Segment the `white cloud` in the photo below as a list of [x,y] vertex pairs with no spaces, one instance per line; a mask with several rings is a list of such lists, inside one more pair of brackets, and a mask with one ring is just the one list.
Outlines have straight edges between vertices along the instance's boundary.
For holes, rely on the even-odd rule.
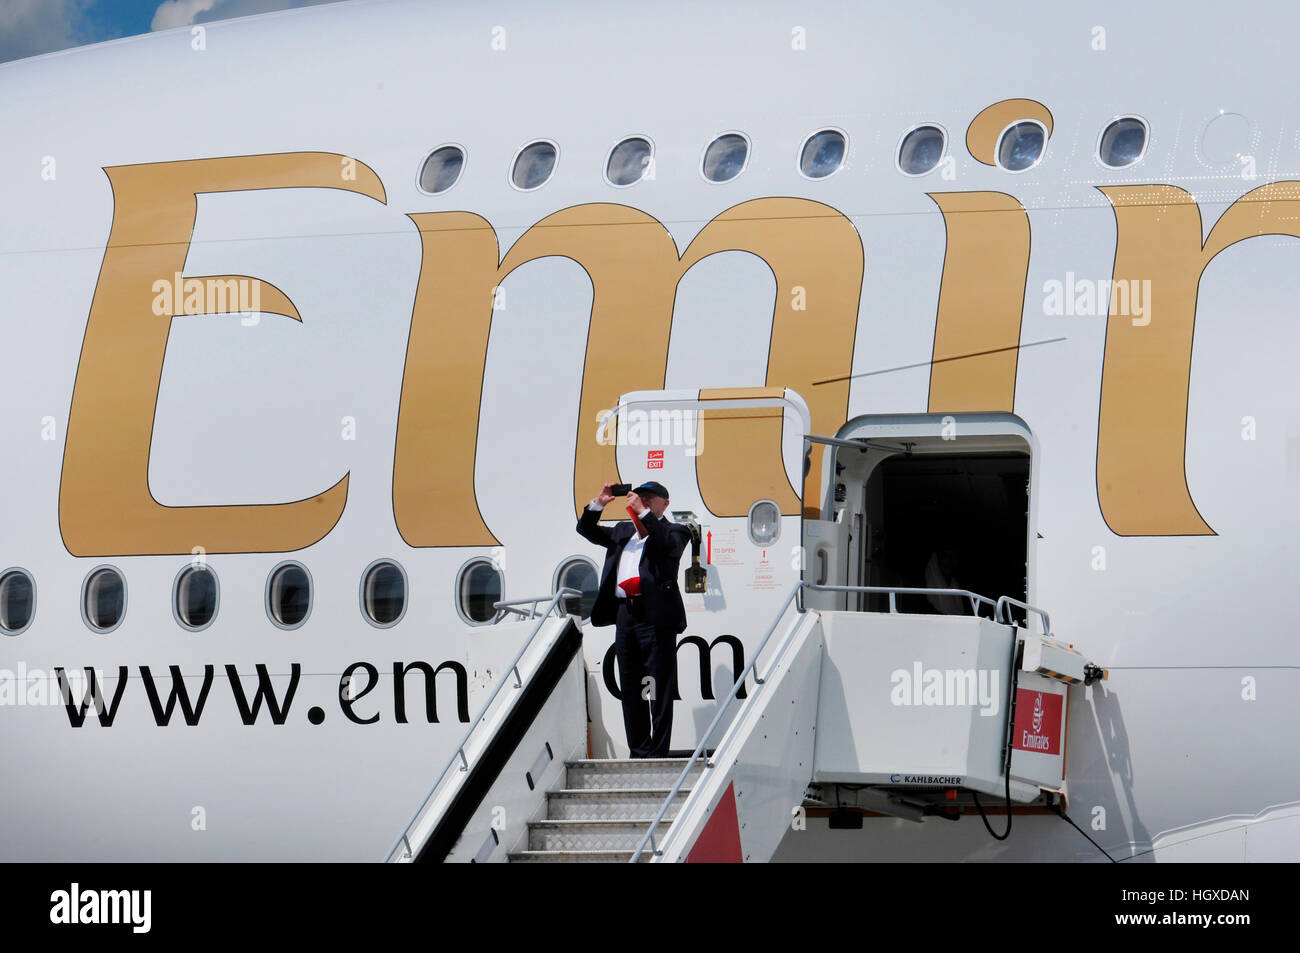
[[78,34],[76,24],[89,0],[0,0],[0,62],[42,54],[77,45],[84,41]]
[[[99,0],[0,0],[0,63],[123,36],[123,28],[119,18],[105,14],[90,18],[86,13]],[[155,31],[202,22],[239,17],[331,2],[336,0],[166,0],[159,4],[152,19],[151,29]]]
[[167,0],[160,5],[155,13],[151,27],[154,31],[190,25],[200,22],[231,19],[295,8],[334,2],[338,0]]
[[156,10],[151,23],[151,31],[157,31],[192,25],[199,14],[209,11],[217,4],[219,0],[165,0]]
[[194,22],[204,22],[231,19],[327,3],[338,2],[338,0],[217,0],[218,9],[212,13],[206,13],[196,17]]

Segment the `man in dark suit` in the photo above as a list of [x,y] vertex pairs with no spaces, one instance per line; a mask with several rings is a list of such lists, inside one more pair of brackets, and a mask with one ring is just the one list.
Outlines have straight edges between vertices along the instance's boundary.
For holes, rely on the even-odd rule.
[[607,550],[598,593],[590,615],[593,626],[615,625],[615,649],[627,741],[633,758],[667,757],[671,735],[673,698],[676,686],[676,636],[686,628],[686,615],[677,580],[679,560],[691,537],[689,530],[666,517],[670,497],[665,486],[650,480],[628,493],[629,520],[609,529],[598,525],[604,507],[615,499],[608,482],[585,509],[577,525],[578,534]]

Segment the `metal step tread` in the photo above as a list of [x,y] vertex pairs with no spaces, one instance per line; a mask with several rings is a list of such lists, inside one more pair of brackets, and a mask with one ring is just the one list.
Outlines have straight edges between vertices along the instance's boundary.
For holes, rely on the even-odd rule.
[[610,759],[606,760],[577,760],[567,762],[562,787],[568,790],[588,789],[593,790],[637,790],[670,788],[680,782],[686,787],[698,782],[705,770],[702,762],[687,768],[686,759]]
[[[652,795],[667,798],[672,789],[667,787],[655,788],[564,788],[546,792],[548,797],[579,797],[606,798],[622,796],[643,796]],[[677,797],[684,797],[692,791],[689,787],[684,786],[677,790]]]
[[[599,767],[603,766],[636,767],[668,767],[673,766],[684,767],[689,759],[685,758],[662,758],[660,759],[586,759],[570,760],[565,762],[567,767]],[[695,763],[702,766],[704,762],[700,760]]]
[[[509,854],[508,859],[512,862],[564,861],[573,862],[627,862],[631,860],[634,850],[565,850],[543,851],[526,850]],[[638,860],[646,863],[654,856],[653,851],[646,849]]]
[[529,822],[529,828],[576,829],[587,827],[632,826],[647,827],[655,820],[651,816],[646,818],[578,819],[542,819]]
[[652,788],[588,788],[566,789],[546,792],[546,820],[608,820],[639,819],[648,815],[655,816],[666,806],[666,819],[674,818],[684,806],[691,791],[683,787],[674,798],[668,798],[669,787]]
[[[634,849],[645,839],[651,827],[652,820],[635,818],[627,819],[615,817],[569,817],[529,822],[526,846],[526,850],[532,852],[580,852],[621,851]],[[665,830],[672,825],[667,821],[660,830]]]

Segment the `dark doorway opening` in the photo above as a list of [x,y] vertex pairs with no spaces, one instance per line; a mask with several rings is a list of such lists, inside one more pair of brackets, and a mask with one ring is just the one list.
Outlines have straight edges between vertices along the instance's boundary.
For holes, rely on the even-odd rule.
[[[994,600],[1003,595],[1026,600],[1029,456],[1022,453],[923,454],[893,456],[876,467],[867,480],[866,501],[867,536],[864,585],[967,589]],[[898,611],[971,615],[970,599],[917,595],[898,596]],[[871,595],[864,607],[876,611],[888,610],[887,595]],[[986,607],[979,614],[992,616]]]

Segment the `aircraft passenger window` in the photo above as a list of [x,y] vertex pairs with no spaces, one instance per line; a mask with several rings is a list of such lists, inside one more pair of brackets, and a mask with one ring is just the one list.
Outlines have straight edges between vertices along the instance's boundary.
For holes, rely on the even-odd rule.
[[759,546],[768,546],[776,540],[780,532],[780,510],[775,502],[768,500],[760,500],[751,507],[749,513],[749,535],[752,542]]
[[582,594],[579,598],[570,597],[563,604],[566,610],[585,619],[589,618],[599,589],[599,577],[594,563],[586,558],[578,557],[563,562],[556,574],[555,589],[570,588],[579,590]]
[[420,176],[420,187],[423,191],[434,194],[446,191],[458,181],[465,163],[465,151],[458,146],[451,145],[438,148],[428,156],[422,168]]
[[901,171],[908,175],[915,176],[923,175],[933,170],[939,163],[943,155],[946,136],[942,129],[931,125],[914,128],[904,136],[899,149],[898,164]]
[[89,628],[100,633],[110,632],[120,624],[124,616],[126,597],[125,582],[119,571],[111,567],[102,567],[94,570],[87,576],[83,588],[83,620]]
[[611,184],[618,186],[626,186],[634,184],[646,176],[652,170],[653,156],[653,148],[650,141],[637,137],[624,140],[614,147],[610,154],[607,164],[606,175]]
[[705,152],[702,165],[702,174],[709,182],[720,183],[729,181],[739,175],[746,167],[749,149],[749,142],[743,135],[729,133],[718,137],[710,143]]
[[300,627],[310,614],[312,601],[311,577],[305,567],[295,562],[287,562],[276,567],[269,575],[266,590],[266,609],[273,623],[282,628],[290,629]]
[[1044,127],[1036,121],[1022,121],[1010,127],[1002,133],[997,150],[998,165],[1006,171],[1017,172],[1026,170],[1037,164],[1041,158],[1045,147],[1046,135]]
[[383,628],[391,627],[401,620],[407,607],[407,577],[401,566],[389,560],[380,560],[371,564],[363,574],[361,589],[361,601],[363,616],[373,625]]
[[176,578],[173,606],[176,619],[185,628],[191,631],[198,631],[209,626],[215,617],[218,605],[219,591],[216,574],[206,566],[188,566],[180,572]]
[[485,559],[477,559],[468,563],[461,569],[457,582],[457,608],[462,617],[471,624],[484,624],[492,621],[496,612],[494,604],[502,599],[503,585],[503,576],[493,563]]
[[820,178],[828,176],[838,170],[843,164],[846,152],[846,141],[843,134],[835,130],[823,130],[810,137],[805,143],[801,152],[800,169],[803,175],[810,178]]
[[26,630],[34,616],[36,595],[34,579],[23,569],[10,569],[0,576],[0,631],[7,635],[17,635]]
[[538,141],[525,146],[520,152],[513,163],[511,181],[516,188],[526,191],[541,187],[552,176],[557,160],[557,148],[552,142]]
[[1115,120],[1103,131],[1099,145],[1099,160],[1109,168],[1122,168],[1136,163],[1144,154],[1147,142],[1147,126],[1142,120],[1131,117]]

